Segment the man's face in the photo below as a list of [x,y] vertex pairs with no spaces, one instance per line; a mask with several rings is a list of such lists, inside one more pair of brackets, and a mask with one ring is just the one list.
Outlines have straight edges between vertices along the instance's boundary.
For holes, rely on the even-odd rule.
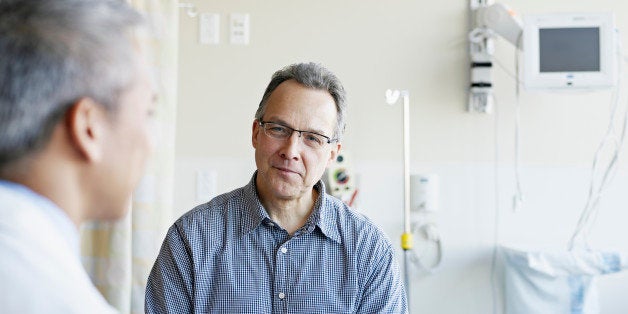
[[100,175],[102,179],[100,195],[106,204],[97,215],[101,218],[120,218],[125,214],[131,199],[132,193],[142,176],[144,171],[147,158],[152,149],[151,133],[154,127],[155,96],[148,69],[141,61],[137,67],[137,73],[134,80],[125,93],[121,96],[117,111],[113,113],[107,128],[107,138],[105,144],[103,161]]
[[[263,198],[284,199],[293,199],[310,194],[313,186],[322,176],[329,162],[334,160],[340,148],[340,144],[336,142],[325,144],[319,148],[313,148],[305,145],[296,131],[288,139],[276,139],[265,134],[263,129],[258,123],[254,121],[252,138],[258,172],[256,180],[258,191]],[[265,113],[261,120],[268,122],[275,122],[294,129],[314,132],[332,138],[336,123],[337,112],[334,100],[327,91],[308,88],[293,80],[289,80],[282,83],[273,91],[268,100]]]

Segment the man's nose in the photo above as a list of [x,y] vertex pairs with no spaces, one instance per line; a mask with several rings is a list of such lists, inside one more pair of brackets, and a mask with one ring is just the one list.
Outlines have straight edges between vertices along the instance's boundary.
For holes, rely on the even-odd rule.
[[300,146],[300,142],[301,132],[294,131],[285,141],[281,151],[281,157],[288,159],[293,159],[298,160],[299,158]]

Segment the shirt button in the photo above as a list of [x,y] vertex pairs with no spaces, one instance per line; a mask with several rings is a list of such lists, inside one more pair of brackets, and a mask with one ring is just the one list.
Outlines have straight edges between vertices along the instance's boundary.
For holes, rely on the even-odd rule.
[[268,224],[269,227],[274,227],[274,224],[270,222]]
[[286,247],[282,247],[281,250],[281,252],[285,254],[286,252],[287,254],[287,250],[288,251]]
[[281,293],[278,294],[278,296],[280,299],[284,299],[285,298],[285,294],[281,292]]

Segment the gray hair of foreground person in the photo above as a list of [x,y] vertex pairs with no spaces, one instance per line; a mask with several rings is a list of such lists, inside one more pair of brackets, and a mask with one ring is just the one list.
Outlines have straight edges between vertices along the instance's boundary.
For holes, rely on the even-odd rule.
[[137,57],[138,43],[133,34],[144,26],[144,18],[124,1],[116,0],[60,0],[32,1],[0,0],[0,172],[6,169],[10,164],[42,149],[48,141],[54,127],[62,118],[71,105],[81,98],[88,97],[105,107],[108,112],[115,113],[119,98],[134,78],[133,68]]
[[285,81],[293,79],[306,87],[311,88],[328,91],[336,103],[337,117],[336,126],[333,137],[335,139],[340,140],[345,130],[346,108],[346,92],[339,79],[332,72],[320,65],[315,63],[296,63],[288,66],[274,73],[265,91],[254,118],[260,120],[265,113],[267,101],[271,94],[279,85]]

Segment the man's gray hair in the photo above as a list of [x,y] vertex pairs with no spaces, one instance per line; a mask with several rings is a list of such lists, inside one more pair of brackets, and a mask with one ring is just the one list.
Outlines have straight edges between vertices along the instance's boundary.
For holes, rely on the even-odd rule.
[[313,63],[296,63],[288,66],[274,73],[266,89],[255,115],[256,120],[262,119],[265,112],[268,99],[273,91],[283,82],[292,79],[306,87],[311,88],[328,91],[336,103],[337,115],[336,127],[332,138],[340,140],[344,132],[345,126],[346,106],[346,93],[339,79],[330,71],[319,64]]
[[54,127],[59,123],[66,112],[78,99],[89,97],[102,105],[110,112],[115,112],[119,98],[134,78],[137,46],[132,34],[136,27],[144,24],[142,16],[124,1],[118,0],[48,0],[44,1],[20,0],[0,0],[0,170],[8,164],[39,150],[48,142]]

